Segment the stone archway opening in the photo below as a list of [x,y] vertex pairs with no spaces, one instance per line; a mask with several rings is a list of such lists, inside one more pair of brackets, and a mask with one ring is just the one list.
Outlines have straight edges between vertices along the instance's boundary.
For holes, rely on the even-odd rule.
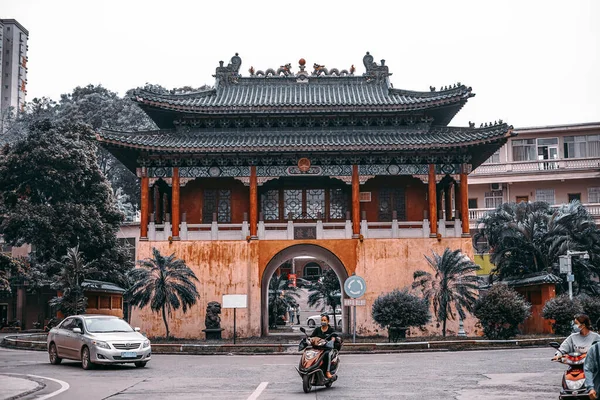
[[[295,271],[297,277],[303,279],[310,278],[315,270],[315,264],[320,265],[325,265],[334,271],[340,283],[340,290],[343,286],[343,282],[348,278],[348,273],[346,268],[337,256],[329,250],[317,245],[311,244],[297,244],[284,249],[275,255],[268,263],[261,278],[261,331],[263,336],[269,335],[269,284],[272,278],[277,273],[282,274],[281,267],[288,268],[290,260],[309,260],[306,264],[308,267],[306,277],[304,274],[304,269]],[[342,332],[347,334],[349,325],[347,307],[341,307]],[[306,312],[302,312],[303,317],[300,326],[305,325]],[[341,303],[343,304],[344,293],[341,289]],[[278,279],[285,279],[280,276]],[[288,271],[284,269],[284,274]]]

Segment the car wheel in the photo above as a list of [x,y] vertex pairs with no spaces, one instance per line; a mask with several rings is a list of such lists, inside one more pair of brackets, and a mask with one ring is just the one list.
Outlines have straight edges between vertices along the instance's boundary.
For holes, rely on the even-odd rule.
[[94,368],[94,364],[91,362],[90,357],[90,352],[88,348],[89,347],[83,347],[81,360],[83,369],[86,370],[90,370]]
[[56,365],[60,364],[62,360],[58,355],[56,347],[54,343],[51,343],[49,349],[49,360],[52,365]]
[[147,362],[143,361],[139,362],[135,362],[135,366],[138,368],[142,368],[146,366]]
[[310,328],[315,327],[316,324],[314,320],[310,319],[309,319],[307,323]]

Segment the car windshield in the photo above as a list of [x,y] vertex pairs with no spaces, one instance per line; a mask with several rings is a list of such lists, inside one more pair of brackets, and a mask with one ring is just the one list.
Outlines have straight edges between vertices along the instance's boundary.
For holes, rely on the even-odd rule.
[[128,323],[120,319],[114,318],[86,318],[86,322],[87,330],[92,333],[111,332],[130,332],[134,331]]

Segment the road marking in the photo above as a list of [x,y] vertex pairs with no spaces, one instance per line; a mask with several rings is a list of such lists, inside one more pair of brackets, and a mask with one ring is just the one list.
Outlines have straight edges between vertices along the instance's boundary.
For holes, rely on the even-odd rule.
[[267,386],[269,382],[262,382],[256,389],[247,399],[248,400],[256,400],[264,390]]
[[70,385],[66,382],[62,381],[52,378],[34,375],[25,375],[35,378],[49,380],[58,383],[61,387],[60,389],[56,391],[41,397],[37,398],[37,400],[43,400],[48,399],[66,391],[70,388]]

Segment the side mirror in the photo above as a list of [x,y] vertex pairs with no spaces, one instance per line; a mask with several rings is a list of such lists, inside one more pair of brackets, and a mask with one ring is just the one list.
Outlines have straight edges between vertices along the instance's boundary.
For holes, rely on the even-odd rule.
[[558,342],[550,342],[549,345],[550,346],[557,349],[561,346],[560,345]]
[[80,328],[76,327],[77,328],[73,328],[73,332],[77,334],[81,334],[82,332],[82,330]]
[[300,327],[300,331],[304,333],[306,333],[306,331],[304,327]]
[[134,330],[136,332],[140,332],[140,328],[139,327],[135,327]]

